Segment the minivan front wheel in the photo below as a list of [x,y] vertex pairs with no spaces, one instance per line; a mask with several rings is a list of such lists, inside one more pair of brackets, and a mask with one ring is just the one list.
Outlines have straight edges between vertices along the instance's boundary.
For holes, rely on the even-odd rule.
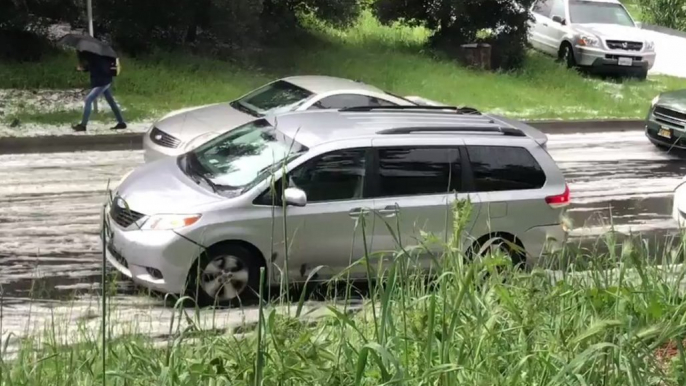
[[239,245],[219,245],[210,248],[201,256],[189,282],[198,302],[202,305],[214,305],[223,306],[246,305],[252,304],[259,299],[259,278],[261,265],[258,258],[247,249]]

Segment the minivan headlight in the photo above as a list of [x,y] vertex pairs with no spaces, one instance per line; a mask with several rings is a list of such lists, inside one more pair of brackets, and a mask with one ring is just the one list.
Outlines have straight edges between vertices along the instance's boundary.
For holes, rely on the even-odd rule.
[[646,40],[646,50],[649,51],[653,51],[655,46],[653,41],[648,40],[647,42]]
[[189,215],[173,214],[166,214],[164,215],[153,215],[142,225],[141,230],[173,230],[182,228],[195,224],[202,216],[198,214]]

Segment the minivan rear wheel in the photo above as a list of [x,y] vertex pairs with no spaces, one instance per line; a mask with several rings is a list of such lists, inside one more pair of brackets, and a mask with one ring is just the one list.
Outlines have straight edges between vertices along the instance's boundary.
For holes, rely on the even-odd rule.
[[208,248],[200,257],[196,266],[189,278],[189,290],[194,294],[198,304],[204,306],[208,305],[227,306],[250,305],[255,303],[259,298],[260,269],[262,265],[260,259],[243,246],[230,244],[228,245],[219,245]]
[[[475,242],[470,251],[470,255],[473,257],[478,254],[482,256],[495,253],[499,250],[501,252],[511,259],[512,263],[515,268],[522,269],[524,268],[526,261],[525,251],[521,250],[520,245],[514,237],[510,237],[507,235],[491,235],[489,236],[485,236]],[[485,249],[484,246],[488,246]]]

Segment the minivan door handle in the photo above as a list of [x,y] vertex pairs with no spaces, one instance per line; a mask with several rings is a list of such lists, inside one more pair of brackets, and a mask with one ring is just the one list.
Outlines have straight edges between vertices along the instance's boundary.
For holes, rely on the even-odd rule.
[[359,207],[361,208],[354,208],[349,211],[349,216],[352,218],[357,218],[363,215],[366,216],[370,210]]
[[398,214],[398,206],[396,205],[389,205],[384,208],[379,210],[378,209],[378,213],[386,217],[392,217]]

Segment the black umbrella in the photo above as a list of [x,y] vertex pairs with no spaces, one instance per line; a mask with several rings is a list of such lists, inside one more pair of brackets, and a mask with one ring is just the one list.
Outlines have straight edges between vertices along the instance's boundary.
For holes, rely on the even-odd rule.
[[58,43],[72,47],[79,51],[90,52],[97,55],[114,58],[117,58],[118,56],[111,46],[103,42],[88,35],[80,34],[67,34],[60,39]]

